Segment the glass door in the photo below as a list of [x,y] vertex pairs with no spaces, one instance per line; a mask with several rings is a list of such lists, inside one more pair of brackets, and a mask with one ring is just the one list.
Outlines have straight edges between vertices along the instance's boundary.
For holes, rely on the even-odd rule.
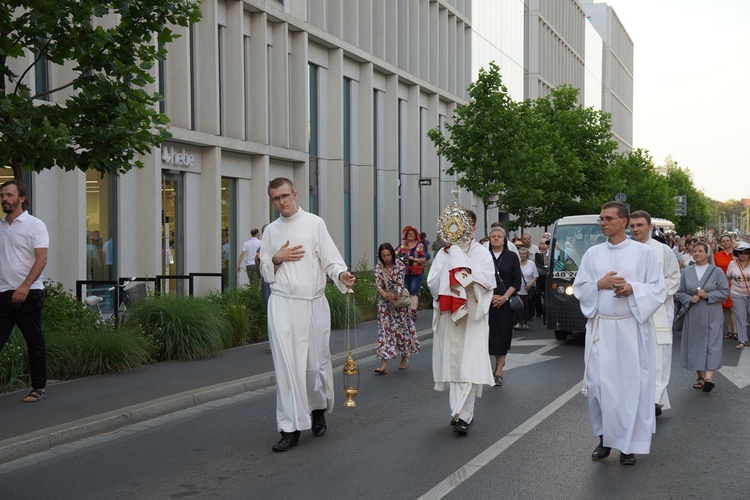
[[[162,184],[162,266],[160,275],[184,275],[184,263],[182,257],[184,252],[183,229],[183,205],[184,201],[183,184],[183,173],[164,172]],[[186,289],[185,280],[175,279],[169,279],[162,282],[162,293],[176,293],[184,296]]]

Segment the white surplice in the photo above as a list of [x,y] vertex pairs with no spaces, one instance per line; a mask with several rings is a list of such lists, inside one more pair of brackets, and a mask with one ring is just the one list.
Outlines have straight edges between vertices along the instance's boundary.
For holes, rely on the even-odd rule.
[[[436,252],[427,280],[427,284],[434,299],[433,334],[433,365],[434,389],[439,391],[450,390],[451,417],[470,423],[473,417],[474,397],[481,397],[482,384],[495,385],[488,352],[489,329],[488,314],[495,285],[494,266],[490,252],[477,242],[471,241],[464,250],[454,245]],[[438,300],[439,295],[449,295],[466,300],[466,314],[461,316],[441,311]],[[449,291],[449,271],[463,268],[468,270],[461,279],[461,285]]]
[[[263,237],[260,257],[262,277],[269,283],[272,292],[268,302],[268,329],[277,386],[277,422],[279,431],[289,432],[311,429],[311,410],[327,408],[332,411],[334,394],[330,350],[330,308],[324,294],[327,274],[343,293],[347,289],[338,279],[339,274],[348,269],[328,232],[324,221],[318,216],[305,212],[301,208],[290,218],[280,217],[266,228]],[[272,258],[287,240],[293,246],[302,245],[305,253],[300,261],[284,261],[275,273]]]
[[666,294],[666,300],[653,316],[655,332],[655,354],[656,374],[655,403],[660,405],[665,409],[670,409],[671,407],[667,391],[671,373],[673,336],[672,331],[674,315],[674,297],[680,285],[680,273],[678,260],[671,249],[666,245],[656,240],[650,238],[648,242],[654,250],[660,262],[665,280]]
[[[667,298],[661,265],[655,253],[649,246],[627,239],[615,246],[607,242],[591,247],[584,255],[573,286],[575,296],[579,299],[583,315],[587,317],[585,358],[586,364],[585,384],[588,390],[588,406],[591,425],[594,435],[603,437],[604,446],[617,448],[624,453],[650,453],[651,436],[655,431],[654,399],[655,395],[655,335],[652,316]],[[613,270],[632,286],[633,294],[628,297],[616,297],[611,289],[597,290],[597,281]]]

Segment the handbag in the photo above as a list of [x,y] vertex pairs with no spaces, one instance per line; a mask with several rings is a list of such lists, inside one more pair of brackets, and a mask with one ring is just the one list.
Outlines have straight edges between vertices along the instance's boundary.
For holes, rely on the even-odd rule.
[[411,275],[418,276],[423,274],[423,266],[421,265],[408,265],[406,266],[409,271]]
[[675,317],[674,322],[674,328],[679,331],[682,330],[685,317],[689,308],[688,306],[684,306],[678,313]]
[[524,309],[524,305],[522,300],[521,299],[518,295],[514,293],[509,300],[511,310],[514,311],[520,311]]
[[[388,302],[393,308],[398,309],[409,307],[411,306],[411,297],[409,292],[407,288],[403,287],[399,296],[397,299],[387,299]],[[385,271],[382,271],[383,278],[385,285],[386,289],[390,294],[389,282],[385,275]]]
[[408,253],[405,256],[404,263],[410,274],[415,276],[419,276],[423,274],[423,264],[415,264],[411,265],[407,264],[409,255],[414,255],[416,259],[416,251],[418,247],[415,246],[413,249],[408,249]]

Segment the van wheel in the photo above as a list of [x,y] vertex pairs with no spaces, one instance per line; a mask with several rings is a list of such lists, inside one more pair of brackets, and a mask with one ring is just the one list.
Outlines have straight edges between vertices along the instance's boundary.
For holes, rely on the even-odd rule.
[[555,330],[555,336],[556,340],[558,340],[562,341],[566,340],[570,332],[565,330]]

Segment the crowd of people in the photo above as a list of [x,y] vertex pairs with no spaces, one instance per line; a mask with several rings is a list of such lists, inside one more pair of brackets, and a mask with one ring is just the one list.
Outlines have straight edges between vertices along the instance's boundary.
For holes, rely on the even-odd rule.
[[[673,332],[681,333],[680,366],[697,374],[693,387],[709,394],[717,386],[713,376],[722,365],[723,339],[737,342],[736,349],[750,347],[747,324],[750,313],[750,243],[723,233],[719,239],[666,236],[666,242],[657,241],[650,215],[642,210],[631,213],[624,204],[613,201],[602,206],[599,221],[603,240],[584,251],[572,243],[564,251],[576,273],[572,290],[587,321],[584,357],[584,386],[592,431],[599,439],[591,459],[608,458],[612,448],[620,450],[620,464],[636,464],[636,454],[649,453],[657,417],[670,408],[667,391],[672,363]],[[505,383],[504,369],[514,330],[527,330],[532,319],[544,316],[544,288],[550,261],[550,234],[546,232],[536,246],[528,233],[510,239],[501,223],[494,222],[487,238],[475,241],[476,215],[455,202],[444,211],[438,224],[439,245],[431,247],[426,234],[410,224],[402,229],[400,244],[381,243],[373,276],[377,298],[377,375],[388,374],[388,360],[399,359],[398,370],[408,370],[410,357],[421,351],[415,325],[423,279],[433,301],[433,342],[432,367],[435,391],[449,391],[450,426],[459,436],[468,434],[474,419],[474,407],[484,385],[500,387]],[[327,431],[325,414],[333,408],[333,380],[330,350],[330,308],[323,289],[329,279],[344,294],[355,282],[321,218],[296,206],[297,192],[289,178],[276,178],[269,183],[268,195],[280,216],[261,230],[253,229],[238,258],[236,272],[245,271],[251,283],[262,287],[267,309],[270,350],[273,356],[277,398],[276,423],[281,436],[271,449],[282,453],[296,446],[304,429],[321,438]],[[28,344],[32,389],[23,401],[36,402],[46,398],[46,354],[40,319],[44,295],[41,272],[46,262],[48,239],[44,224],[28,214],[25,185],[13,180],[0,186],[4,216],[0,221],[0,233],[25,232],[24,242],[0,234],[0,347],[17,324]]]

